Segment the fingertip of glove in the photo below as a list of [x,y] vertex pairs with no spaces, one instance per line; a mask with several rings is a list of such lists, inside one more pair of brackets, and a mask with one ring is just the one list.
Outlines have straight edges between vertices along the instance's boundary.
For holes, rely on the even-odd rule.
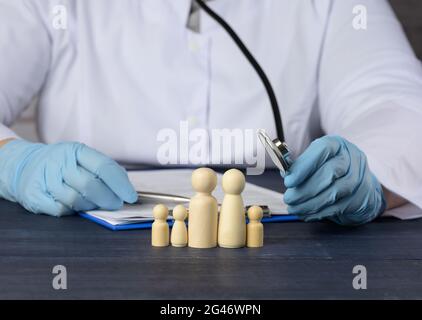
[[124,202],[121,200],[117,201],[114,201],[108,205],[106,205],[103,209],[114,211],[119,210],[123,207]]
[[138,195],[136,191],[135,190],[131,190],[125,197],[124,201],[128,203],[132,204],[136,203],[138,199]]
[[296,208],[292,207],[294,206],[288,205],[287,210],[288,214],[294,215],[298,215],[300,218],[300,214],[298,214],[297,210],[294,209]]
[[290,188],[295,187],[296,183],[296,177],[295,175],[290,173],[291,174],[287,174],[284,178],[284,184],[286,188]]
[[291,189],[287,189],[287,190],[284,194],[284,195],[283,199],[285,203],[289,205],[290,204],[292,203],[292,191]]

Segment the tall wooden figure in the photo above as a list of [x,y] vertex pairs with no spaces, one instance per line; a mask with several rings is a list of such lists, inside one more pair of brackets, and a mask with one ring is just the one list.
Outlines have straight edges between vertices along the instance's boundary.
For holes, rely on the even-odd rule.
[[246,242],[246,226],[245,209],[241,193],[244,189],[245,185],[245,178],[242,172],[236,169],[231,169],[226,171],[222,179],[222,186],[225,194],[221,208],[220,213],[218,232],[218,244],[220,247],[231,248],[237,248],[244,247]]
[[263,246],[263,238],[264,232],[263,225],[261,222],[263,215],[263,211],[261,207],[257,206],[253,206],[249,208],[247,213],[249,221],[247,225],[247,247],[256,248]]
[[182,205],[178,205],[173,209],[173,213],[174,223],[171,232],[171,242],[172,246],[177,247],[184,247],[187,245],[188,239],[187,228],[185,222],[185,220],[187,216],[187,212],[186,208]]
[[159,247],[164,247],[169,245],[169,226],[167,222],[168,213],[168,209],[165,205],[159,204],[153,208],[153,215],[155,219],[152,225],[152,246]]
[[196,194],[191,199],[189,207],[188,230],[188,243],[189,247],[198,248],[211,248],[217,246],[218,205],[217,201],[211,194],[215,188],[217,183],[217,177],[214,171],[208,168],[200,168],[193,171],[191,182]]

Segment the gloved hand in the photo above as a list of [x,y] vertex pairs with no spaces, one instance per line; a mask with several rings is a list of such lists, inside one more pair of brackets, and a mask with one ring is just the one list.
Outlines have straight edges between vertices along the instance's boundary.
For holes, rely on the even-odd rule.
[[43,213],[55,216],[60,216],[73,213],[75,211],[82,211],[100,208],[110,210],[118,209],[123,206],[123,201],[131,203],[137,201],[137,194],[128,179],[126,171],[113,160],[81,143],[60,143],[49,145],[38,143],[32,143],[22,140],[13,140],[0,148],[0,196],[11,201],[17,202],[30,211],[37,213]]
[[386,204],[381,186],[377,179],[369,170],[365,154],[353,144],[338,136],[326,136],[314,141],[292,165],[286,175],[284,182],[287,190],[284,196],[284,200],[288,206],[288,213],[296,214],[305,221],[312,221],[327,218],[341,225],[359,225],[373,220],[385,210]]

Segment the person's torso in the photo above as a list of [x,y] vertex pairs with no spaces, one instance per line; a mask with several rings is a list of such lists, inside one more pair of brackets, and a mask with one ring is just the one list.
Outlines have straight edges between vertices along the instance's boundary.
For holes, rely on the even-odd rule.
[[[51,11],[55,5],[65,4],[68,16],[67,30],[56,30],[49,23],[52,40],[52,56],[51,67],[40,99],[39,120],[41,137],[47,142],[67,140],[81,141],[121,161],[131,163],[156,163],[159,150],[163,143],[159,137],[175,131],[179,151],[184,150],[186,125],[191,132],[196,128],[199,137],[202,128],[212,137],[214,132],[223,129],[240,129],[244,132],[264,128],[272,137],[276,135],[273,115],[269,101],[260,79],[226,32],[204,12],[200,13],[200,34],[187,28],[187,19],[191,4],[191,0],[178,0],[62,1],[50,0],[39,5]],[[278,98],[286,139],[295,154],[302,151],[312,139],[321,134],[318,106],[318,67],[330,1],[318,0],[216,0],[207,3],[233,27],[267,73]],[[245,143],[244,152],[256,152]],[[195,133],[190,143],[195,144]],[[207,148],[212,149],[212,138]]]

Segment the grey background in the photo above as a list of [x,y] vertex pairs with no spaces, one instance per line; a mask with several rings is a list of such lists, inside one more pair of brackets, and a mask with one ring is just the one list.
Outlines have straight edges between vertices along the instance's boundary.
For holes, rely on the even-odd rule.
[[[419,59],[422,59],[422,0],[390,0],[391,3],[399,19],[402,23],[405,31]],[[12,128],[16,132],[23,138],[34,141],[38,140],[36,132],[35,119],[36,109],[33,103],[21,116]]]
[[391,3],[400,21],[401,21],[405,31],[419,59],[422,59],[422,0],[390,0],[389,2]]

